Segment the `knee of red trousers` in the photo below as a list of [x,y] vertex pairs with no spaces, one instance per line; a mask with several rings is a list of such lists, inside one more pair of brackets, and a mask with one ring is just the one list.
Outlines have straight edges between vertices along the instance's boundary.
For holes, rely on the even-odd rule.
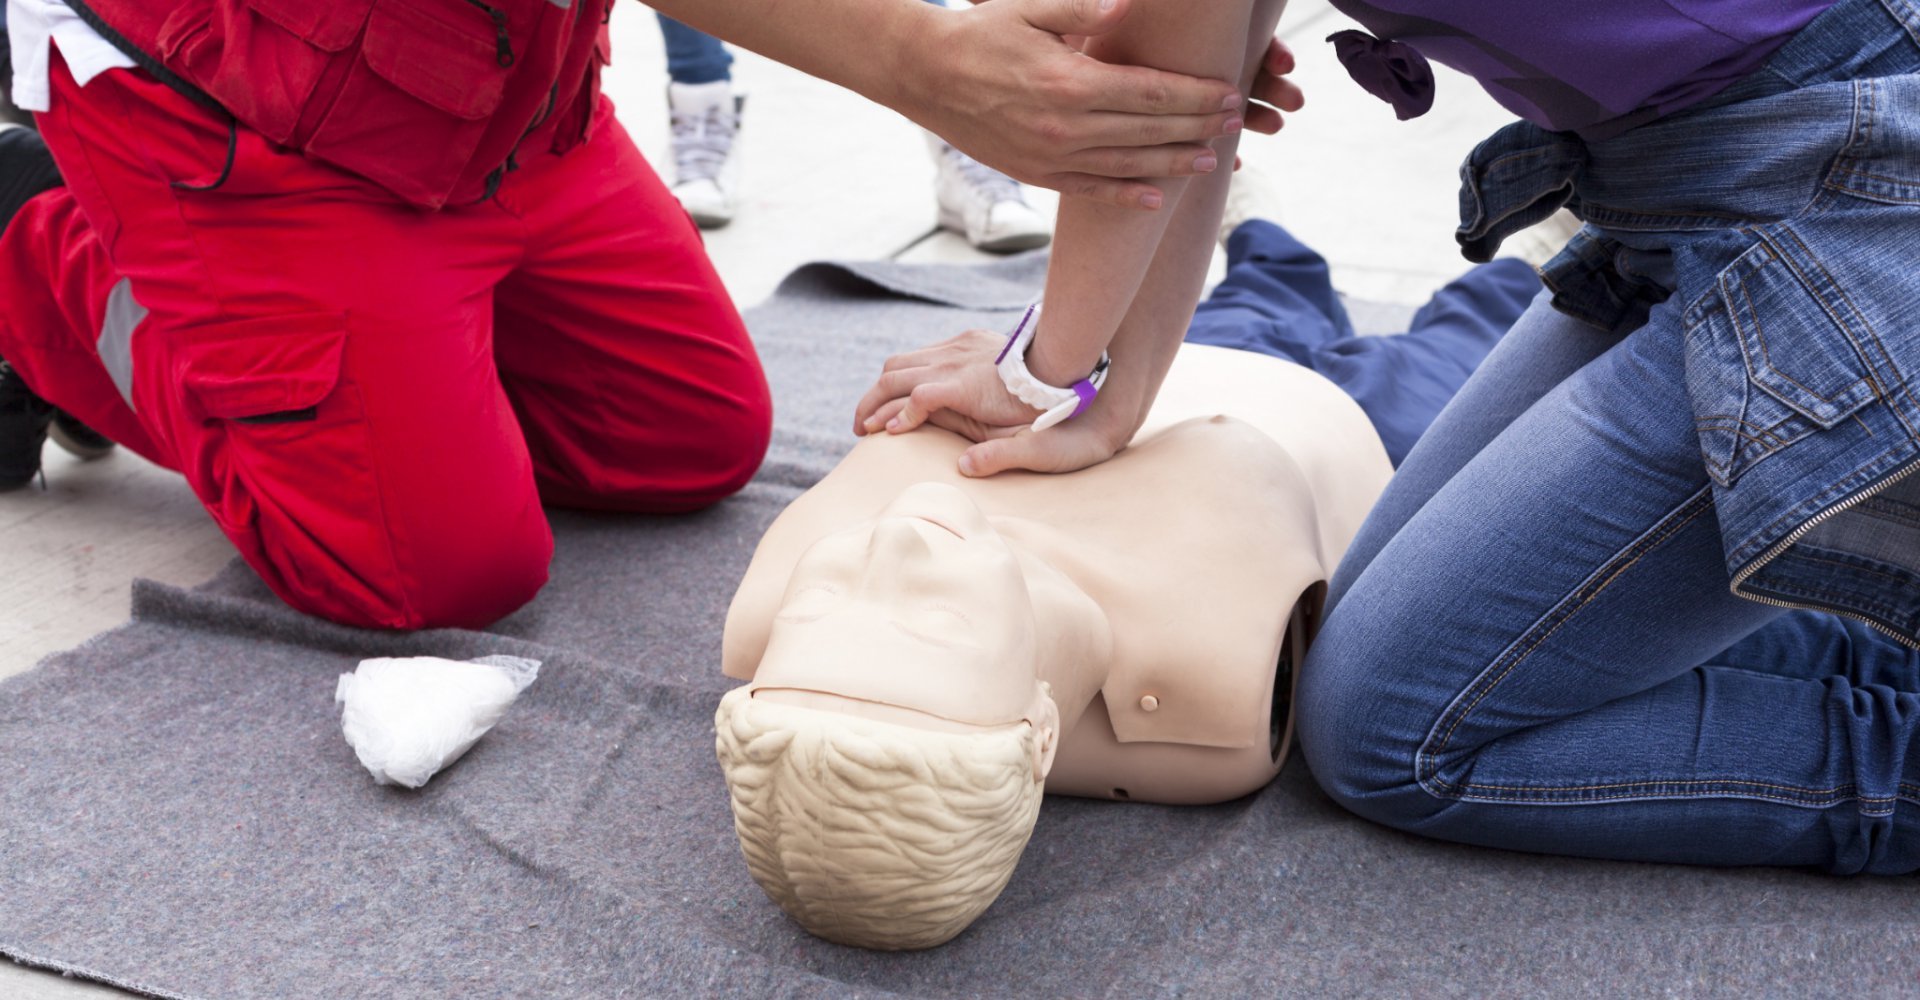
[[547,582],[554,546],[551,530],[535,503],[531,515],[506,522],[424,514],[400,522],[308,524],[263,517],[246,530],[227,530],[246,560],[281,599],[296,610],[350,626],[376,629],[482,628],[526,605]]
[[547,447],[548,461],[542,463],[541,496],[552,504],[583,509],[646,513],[683,513],[706,508],[739,491],[751,480],[763,462],[771,440],[773,411],[770,391],[757,362],[731,382],[723,393],[707,393],[701,403],[678,414],[670,426],[650,428],[630,439],[592,442],[575,441]]
[[675,485],[672,493],[661,500],[675,510],[692,510],[707,507],[741,490],[755,475],[763,462],[770,443],[772,431],[772,402],[764,377],[756,374],[753,391],[744,392],[736,404],[701,429],[696,445],[704,452],[704,459],[685,471]]

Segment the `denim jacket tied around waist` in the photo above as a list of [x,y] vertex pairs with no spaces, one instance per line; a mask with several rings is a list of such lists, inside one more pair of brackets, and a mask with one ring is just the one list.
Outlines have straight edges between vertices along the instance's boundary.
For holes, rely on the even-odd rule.
[[1460,243],[1469,259],[1488,260],[1505,237],[1567,207],[1588,224],[1543,271],[1557,310],[1619,334],[1656,323],[1685,339],[1685,377],[1703,463],[1711,480],[1733,592],[1749,599],[1858,617],[1920,649],[1920,474],[1920,398],[1907,373],[1920,380],[1920,74],[1920,0],[1843,0],[1793,39],[1763,69],[1710,102],[1598,143],[1516,122],[1481,144],[1462,167]]

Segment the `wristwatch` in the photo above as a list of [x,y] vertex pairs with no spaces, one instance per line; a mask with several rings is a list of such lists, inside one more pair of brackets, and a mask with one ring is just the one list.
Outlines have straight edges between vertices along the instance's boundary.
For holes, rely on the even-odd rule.
[[1037,302],[1030,306],[1010,335],[1007,343],[995,362],[997,370],[1008,391],[1030,406],[1044,411],[1032,424],[1031,430],[1041,431],[1079,415],[1092,404],[1105,380],[1111,361],[1104,350],[1091,374],[1065,389],[1041,381],[1030,372],[1025,361],[1025,355],[1034,338],[1042,306]]

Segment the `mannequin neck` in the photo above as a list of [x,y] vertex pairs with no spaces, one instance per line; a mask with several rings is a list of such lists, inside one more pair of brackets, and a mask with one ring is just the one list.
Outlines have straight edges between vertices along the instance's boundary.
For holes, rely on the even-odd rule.
[[1034,606],[1037,677],[1048,684],[1060,713],[1062,738],[1071,731],[1081,714],[1107,681],[1113,658],[1113,635],[1107,612],[1081,583],[1071,540],[1049,525],[1025,519],[995,518],[995,524],[1019,561]]

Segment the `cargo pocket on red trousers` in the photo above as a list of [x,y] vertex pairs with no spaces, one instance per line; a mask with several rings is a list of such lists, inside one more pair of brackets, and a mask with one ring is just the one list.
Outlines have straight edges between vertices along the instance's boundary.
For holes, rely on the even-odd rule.
[[181,468],[210,512],[271,587],[296,606],[340,619],[376,621],[389,616],[378,593],[397,575],[374,466],[371,433],[357,388],[343,377],[346,319],[339,313],[307,313],[207,324],[170,331],[166,350],[195,441],[181,452],[191,458]]
[[504,11],[478,0],[380,0],[368,20],[359,60],[350,70],[336,100],[305,145],[310,154],[375,181],[410,202],[431,207],[443,205],[469,165],[503,97],[506,77],[515,57]]

